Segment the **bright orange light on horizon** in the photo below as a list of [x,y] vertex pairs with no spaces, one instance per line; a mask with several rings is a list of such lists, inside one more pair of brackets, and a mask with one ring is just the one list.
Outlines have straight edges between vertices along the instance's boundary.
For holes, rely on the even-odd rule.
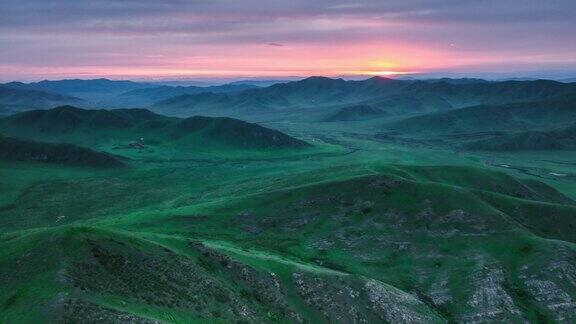
[[394,76],[398,75],[415,74],[419,72],[409,72],[391,71],[360,71],[356,74],[362,75],[379,76]]

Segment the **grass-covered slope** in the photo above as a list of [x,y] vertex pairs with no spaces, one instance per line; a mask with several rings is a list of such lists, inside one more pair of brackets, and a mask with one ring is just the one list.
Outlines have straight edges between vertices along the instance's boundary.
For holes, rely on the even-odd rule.
[[110,154],[98,152],[85,148],[70,144],[63,144],[40,142],[9,137],[0,136],[0,160],[5,160],[43,163],[102,168],[115,168],[124,166],[123,162]]
[[308,169],[318,158],[311,160],[220,164],[187,162],[146,166],[112,174],[94,174],[67,180],[33,182],[2,209],[0,247],[0,318],[7,322],[68,321],[212,322],[216,321],[345,323],[356,322],[458,322],[573,321],[575,288],[570,279],[574,272],[575,212],[574,202],[546,184],[480,168],[370,164],[358,174],[353,165],[328,163],[325,169]]
[[[243,251],[232,246],[176,237],[124,233],[87,227],[64,227],[59,229],[19,234],[4,238],[0,255],[0,272],[7,281],[0,295],[2,319],[11,322],[47,321],[52,322],[132,322],[147,323],[170,322],[312,322],[316,323],[370,321],[444,322],[438,313],[412,295],[378,281],[333,270],[309,263],[284,260],[271,254]],[[28,289],[29,285],[37,288],[34,295]],[[36,272],[39,265],[45,270],[41,273]],[[27,258],[18,257],[27,252]],[[32,300],[35,307],[28,307]]]
[[[285,190],[269,195],[254,196],[222,208],[202,210],[201,214],[177,216],[163,222],[165,228],[178,225],[180,233],[207,233],[210,237],[239,241],[253,249],[264,248],[280,255],[289,255],[298,260],[308,260],[329,269],[368,277],[392,285],[415,296],[447,321],[467,322],[472,321],[525,321],[574,319],[573,303],[563,304],[553,296],[575,296],[576,287],[564,274],[576,271],[573,261],[576,254],[573,244],[555,240],[575,241],[576,208],[572,206],[533,201],[487,190],[448,185],[442,182],[414,180],[383,175],[376,175]],[[505,186],[506,181],[495,181]],[[320,303],[315,310],[323,309]]]
[[[69,107],[17,115],[0,120],[0,132],[44,141],[73,143],[130,157],[128,169],[73,168],[62,165],[0,160],[0,322],[277,323],[477,323],[576,322],[576,200],[573,142],[575,131],[570,104],[556,106],[505,104],[509,111],[490,129],[490,120],[479,111],[463,124],[462,132],[430,131],[375,137],[385,119],[310,123],[351,104],[345,101],[375,96],[363,104],[387,112],[388,123],[410,110],[410,106],[422,113],[479,101],[487,102],[504,93],[507,100],[553,96],[564,87],[541,81],[524,85],[466,80],[459,81],[399,82],[379,79],[355,83],[312,78],[309,82],[310,91],[295,84],[274,89],[274,96],[247,96],[242,104],[248,111],[259,103],[273,110],[294,106],[299,114],[313,113],[314,120],[285,122],[265,115],[268,124],[310,140],[314,148],[280,132],[230,118],[193,117],[184,119],[167,117],[144,110],[85,110]],[[543,139],[522,137],[533,133],[552,134],[565,151],[505,152],[461,151],[459,146],[492,137],[503,139],[518,135],[512,147],[547,144]],[[223,96],[235,102],[237,94],[202,94],[217,104]],[[392,94],[402,88],[419,90],[405,97]],[[393,84],[382,96],[380,82]],[[14,148],[34,153],[23,144]],[[341,104],[325,107],[336,98]],[[210,150],[210,154],[198,155],[197,151]],[[331,90],[318,94],[324,86]]]
[[[421,167],[383,167],[377,174],[340,179],[246,196],[184,210],[103,216],[91,220],[87,227],[79,223],[48,228],[5,234],[0,241],[0,268],[5,284],[0,296],[3,319],[13,321],[43,318],[73,321],[99,319],[178,322],[231,321],[313,322],[317,323],[384,322],[432,323],[482,321],[496,322],[535,321],[569,321],[574,319],[574,304],[566,301],[576,295],[576,286],[571,282],[576,254],[573,244],[576,208],[569,199],[542,184],[517,180],[503,174],[469,168]],[[38,306],[25,312],[31,301]]]
[[465,148],[474,150],[493,151],[510,151],[555,150],[561,150],[566,148],[559,139],[552,134],[544,132],[522,132],[524,133],[510,134],[506,134],[472,142],[465,145]]
[[324,121],[332,122],[339,121],[355,121],[373,118],[388,114],[386,112],[368,105],[355,105],[353,106],[349,106],[339,109],[336,113],[332,114],[324,119]]
[[301,148],[310,145],[287,135],[281,132],[250,123],[243,122],[236,119],[223,117],[207,117],[195,116],[178,121],[175,125],[175,129],[171,131],[171,136],[186,141],[188,137],[196,135],[204,137],[215,141],[220,141],[235,146],[247,148]]
[[576,118],[576,102],[570,97],[561,100],[530,102],[485,106],[476,106],[445,112],[413,117],[400,121],[389,127],[403,133],[422,134],[449,134],[500,131],[515,131],[545,129],[573,122]]
[[89,110],[66,106],[48,110],[40,110],[21,113],[0,120],[0,129],[3,133],[14,136],[91,146],[111,142],[121,142],[125,145],[132,141],[139,141],[142,137],[148,145],[165,145],[174,147],[189,148],[193,147],[204,148],[214,145],[222,147],[249,149],[289,149],[306,147],[308,144],[280,132],[257,125],[230,118],[191,117],[185,119],[171,118],[155,114],[145,109]]
[[567,127],[555,127],[548,130],[542,131],[514,132],[501,134],[484,139],[472,141],[463,145],[468,149],[486,151],[537,151],[570,150],[576,148],[576,126],[569,126]]
[[387,96],[387,98],[368,101],[369,104],[390,114],[401,115],[442,111],[446,111],[453,108],[453,104],[448,100],[440,95],[414,92],[416,93]]
[[1,126],[9,131],[18,132],[19,129],[23,132],[29,131],[32,133],[42,133],[46,136],[53,134],[73,132],[83,129],[97,131],[100,129],[120,129],[129,128],[146,121],[162,119],[164,117],[142,109],[120,109],[111,111],[105,110],[89,110],[78,108],[71,106],[62,106],[53,109],[45,110],[35,110],[13,115],[0,120]]
[[460,83],[441,80],[431,82],[421,81],[412,83],[403,90],[403,95],[411,94],[428,95],[433,95],[444,99],[451,103],[455,108],[479,105],[496,105],[506,103],[537,101],[545,101],[559,99],[568,96],[574,96],[576,91],[576,86],[573,84],[569,84],[548,80],[520,81],[469,82]]

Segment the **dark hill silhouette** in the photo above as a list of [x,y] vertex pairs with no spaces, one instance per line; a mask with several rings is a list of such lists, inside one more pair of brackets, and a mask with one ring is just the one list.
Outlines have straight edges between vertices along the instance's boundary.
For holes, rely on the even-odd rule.
[[181,136],[187,136],[191,133],[201,134],[209,138],[243,147],[275,148],[304,147],[309,145],[305,143],[276,130],[263,127],[256,124],[244,122],[236,119],[223,117],[209,117],[195,116],[178,121],[174,126],[178,130],[174,131]]
[[123,167],[124,163],[116,157],[110,154],[100,152],[70,144],[48,143],[10,137],[4,137],[0,136],[0,159],[6,160],[47,163],[52,164],[59,164],[73,166],[81,166],[101,168],[114,168]]
[[387,113],[377,108],[373,107],[369,105],[354,105],[352,106],[348,106],[340,109],[335,113],[323,120],[326,121],[331,122],[342,121],[355,121],[367,119],[386,115]]
[[119,140],[126,141],[144,138],[176,145],[196,145],[202,141],[206,141],[239,148],[252,149],[298,148],[308,146],[308,144],[278,131],[255,124],[231,118],[218,118],[197,116],[184,119],[163,116],[144,109],[91,110],[87,110],[69,106],[65,106],[47,110],[38,110],[25,112],[0,119],[0,131],[8,135],[35,139],[82,144],[88,144],[101,143],[108,140]]
[[519,151],[542,150],[561,150],[567,147],[561,143],[560,139],[549,133],[545,132],[523,132],[525,133],[511,134],[507,134],[473,142],[465,145],[465,148],[474,150],[493,151]]
[[497,105],[483,105],[470,107],[444,112],[408,118],[391,125],[390,128],[402,133],[425,134],[451,134],[496,131],[525,131],[551,128],[560,126],[564,123],[572,123],[576,118],[576,102],[573,97],[565,97],[561,99],[542,101],[513,103]]
[[24,112],[5,118],[1,123],[9,127],[21,127],[35,129],[42,132],[61,131],[87,126],[97,128],[125,128],[134,126],[139,123],[149,120],[166,118],[164,116],[158,115],[144,109],[128,109],[106,110],[87,110],[71,106],[63,106],[48,110],[35,110]]

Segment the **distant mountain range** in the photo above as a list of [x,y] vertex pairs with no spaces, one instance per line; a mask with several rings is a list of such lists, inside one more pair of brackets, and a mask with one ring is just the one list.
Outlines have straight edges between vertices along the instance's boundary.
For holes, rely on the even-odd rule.
[[37,90],[50,92],[74,96],[78,96],[97,93],[98,94],[105,92],[113,93],[117,94],[138,89],[154,87],[156,85],[145,83],[141,83],[130,81],[118,81],[106,79],[94,79],[90,80],[72,79],[64,80],[51,81],[47,80],[31,83],[13,82],[7,83],[2,86],[14,89]]
[[[134,90],[155,87],[157,85],[130,81],[120,81],[104,79],[83,80],[77,79],[50,81],[46,80],[38,82],[30,83],[12,82],[1,85],[0,86],[13,89],[42,91],[60,95],[69,96],[82,99],[82,103],[70,101],[62,102],[60,104],[69,104],[89,108],[99,108],[103,107],[110,108],[114,108],[123,107],[123,103],[119,103],[116,97],[123,93]],[[51,105],[50,108],[52,108],[59,105]]]
[[[45,97],[50,92],[53,96],[60,95],[60,100],[47,100],[43,103],[33,102],[37,99],[10,97],[0,101],[4,105],[28,105],[33,108],[50,106],[50,101],[62,104],[72,104],[87,108],[106,108],[149,107],[158,112],[182,116],[187,116],[199,113],[217,116],[242,116],[291,109],[330,107],[337,109],[353,105],[363,105],[392,114],[403,114],[441,111],[475,105],[540,100],[575,93],[576,84],[544,80],[491,82],[480,79],[458,79],[400,80],[377,77],[359,81],[350,81],[320,77],[311,77],[300,81],[270,80],[251,80],[239,81],[224,85],[203,87],[197,86],[173,86],[127,81],[116,81],[107,79],[44,81],[32,83],[11,82],[0,86],[6,89],[37,91],[42,91]],[[336,111],[332,110],[324,118]],[[30,97],[34,98],[34,94],[30,92]]]
[[231,82],[228,84],[233,85],[249,85],[259,87],[266,87],[278,84],[286,83],[291,82],[296,80],[240,80],[238,81]]
[[[561,82],[546,80],[520,81],[488,81],[480,79],[456,79],[400,80],[378,77],[357,81],[319,77],[309,78],[293,82],[267,81],[276,83],[266,87],[264,82],[251,80],[216,86],[166,86],[128,81],[96,80],[77,80],[45,81],[28,84],[14,82],[0,86],[0,113],[5,115],[24,110],[51,107],[64,104],[85,107],[151,107],[139,117],[156,115],[151,112],[182,117],[197,115],[217,117],[232,117],[254,121],[360,122],[369,121],[373,125],[381,125],[383,132],[391,131],[402,136],[447,138],[467,149],[482,150],[527,150],[572,148],[576,143],[571,128],[576,120],[576,83]],[[79,122],[84,130],[74,137],[85,137],[83,132],[94,132],[93,125],[104,138],[113,139],[115,133],[101,130],[130,124],[129,136],[135,137],[144,126],[128,118],[126,109],[114,110],[111,114],[99,109],[95,113],[61,108],[51,112],[51,116],[57,113],[63,115],[41,125],[41,134],[36,139],[58,135],[57,140],[65,140],[66,128]],[[163,117],[147,126],[152,137],[168,141],[184,123]],[[242,128],[238,125],[229,125],[230,121],[220,120],[217,124],[222,134],[228,134],[225,127]],[[62,121],[66,124],[56,134],[49,131],[59,127]],[[467,140],[455,139],[465,134]],[[33,112],[32,116],[38,116],[41,112]],[[227,141],[236,139],[232,135]]]
[[78,104],[82,103],[82,99],[76,97],[43,91],[35,90],[8,88],[10,87],[0,86],[0,115],[3,115],[33,108],[48,108],[64,104]]
[[244,90],[257,88],[257,86],[242,84],[225,84],[227,85],[200,87],[198,86],[191,86],[183,87],[179,86],[175,87],[171,86],[163,86],[151,88],[146,88],[133,90],[123,93],[118,96],[118,99],[127,106],[147,106],[159,101],[162,101],[170,98],[188,94],[196,94],[209,92],[212,93],[229,93],[242,91]]
[[[156,102],[181,95],[188,94],[197,94],[205,92],[220,93],[236,92],[249,89],[264,87],[277,83],[288,82],[284,80],[243,80],[221,85],[212,85],[208,83],[183,81],[152,83],[121,80],[97,79],[88,80],[74,79],[52,81],[48,80],[33,83],[11,82],[0,85],[1,87],[18,90],[30,90],[46,92],[82,99],[82,105],[77,101],[59,101],[60,104],[75,104],[89,108],[105,108],[142,107],[149,106]],[[31,108],[44,107],[44,105],[30,105]],[[15,105],[18,100],[14,100]]]
[[327,106],[342,107],[348,105],[364,104],[395,113],[412,113],[422,111],[441,111],[475,105],[507,103],[548,99],[576,93],[576,84],[564,83],[554,81],[540,80],[534,81],[476,82],[447,82],[442,80],[430,81],[403,81],[377,77],[362,81],[349,81],[319,77],[313,77],[304,80],[282,84],[278,84],[265,88],[248,90],[236,93],[219,93],[182,95],[156,103],[152,109],[172,114],[183,115],[197,113],[204,113],[212,115],[242,115],[298,108],[318,109]]

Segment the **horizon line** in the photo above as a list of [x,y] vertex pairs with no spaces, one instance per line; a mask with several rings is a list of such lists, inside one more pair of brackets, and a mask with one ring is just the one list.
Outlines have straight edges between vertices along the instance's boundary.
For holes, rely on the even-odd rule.
[[285,76],[198,76],[182,77],[184,76],[168,76],[156,77],[134,76],[121,76],[105,75],[89,77],[84,77],[80,75],[75,76],[58,78],[43,77],[39,78],[15,78],[13,79],[0,77],[0,84],[13,82],[32,83],[46,81],[53,81],[80,80],[84,81],[95,80],[125,81],[142,82],[187,82],[210,83],[245,81],[296,81],[316,77],[322,77],[332,79],[341,79],[353,81],[375,78],[396,79],[465,79],[502,80],[516,79],[547,80],[553,80],[558,81],[563,80],[576,79],[576,71],[572,72],[566,72],[556,75],[554,73],[542,71],[542,72],[523,73],[503,72],[487,72],[471,73],[467,72],[425,73],[419,73],[403,72],[399,73],[349,74],[336,75],[322,74],[303,76],[299,75]]

